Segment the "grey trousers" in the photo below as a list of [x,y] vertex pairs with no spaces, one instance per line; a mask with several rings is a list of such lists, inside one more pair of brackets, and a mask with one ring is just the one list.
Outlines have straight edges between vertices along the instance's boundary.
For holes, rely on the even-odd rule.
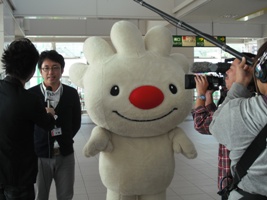
[[49,194],[52,181],[54,178],[56,190],[57,200],[72,200],[73,196],[73,191],[75,175],[74,176],[75,170],[75,164],[74,153],[67,156],[58,155],[51,158],[38,158],[38,172],[36,186],[36,200],[49,200]]

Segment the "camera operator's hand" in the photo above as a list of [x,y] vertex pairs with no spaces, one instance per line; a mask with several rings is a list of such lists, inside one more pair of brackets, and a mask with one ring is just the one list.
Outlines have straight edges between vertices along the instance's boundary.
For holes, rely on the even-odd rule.
[[215,90],[208,90],[209,84],[208,80],[206,75],[195,75],[196,88],[198,97],[201,96],[205,96],[205,98],[204,100],[199,98],[197,98],[195,106],[196,109],[199,106],[206,106],[212,103],[213,102],[213,98],[212,95],[214,91]]
[[246,87],[248,86],[251,81],[253,77],[253,68],[248,66],[247,64],[246,66],[246,60],[243,56],[242,60],[238,66],[237,65],[236,72],[236,82],[241,84]]
[[207,91],[209,84],[206,76],[204,75],[195,75],[195,79],[194,77],[196,84],[196,90],[198,95],[205,95]]

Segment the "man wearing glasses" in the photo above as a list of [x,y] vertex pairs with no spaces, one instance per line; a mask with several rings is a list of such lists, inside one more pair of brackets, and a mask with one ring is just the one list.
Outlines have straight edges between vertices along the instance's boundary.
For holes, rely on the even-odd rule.
[[79,97],[76,89],[61,83],[60,79],[64,71],[65,62],[63,56],[54,50],[49,51],[45,51],[41,53],[38,63],[38,67],[43,79],[42,83],[29,89],[32,92],[37,93],[45,105],[53,107],[55,109],[56,125],[53,130],[48,132],[37,126],[35,128],[35,137],[34,135],[35,150],[38,157],[38,162],[37,189],[36,200],[48,200],[50,188],[52,181],[54,178],[56,188],[57,200],[69,200],[73,198],[74,175],[75,159],[74,160],[73,138],[80,128],[81,122],[81,109]]

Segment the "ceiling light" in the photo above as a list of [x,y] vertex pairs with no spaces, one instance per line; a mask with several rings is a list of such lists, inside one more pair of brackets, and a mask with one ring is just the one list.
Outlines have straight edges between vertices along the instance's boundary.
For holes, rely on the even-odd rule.
[[240,21],[247,21],[252,19],[258,17],[267,13],[267,8],[264,8],[262,9],[247,15],[239,18],[235,20]]
[[64,19],[65,20],[85,20],[88,18],[84,17],[79,17],[73,16],[75,17],[69,16],[27,16],[23,18],[28,19],[49,19],[53,20],[55,19],[60,20]]

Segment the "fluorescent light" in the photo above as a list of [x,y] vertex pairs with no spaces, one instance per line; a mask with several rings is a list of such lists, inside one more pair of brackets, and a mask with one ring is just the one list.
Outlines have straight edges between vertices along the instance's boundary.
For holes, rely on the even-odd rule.
[[247,21],[252,19],[258,17],[267,13],[267,8],[264,8],[262,9],[247,15],[239,18],[235,20],[240,21]]

